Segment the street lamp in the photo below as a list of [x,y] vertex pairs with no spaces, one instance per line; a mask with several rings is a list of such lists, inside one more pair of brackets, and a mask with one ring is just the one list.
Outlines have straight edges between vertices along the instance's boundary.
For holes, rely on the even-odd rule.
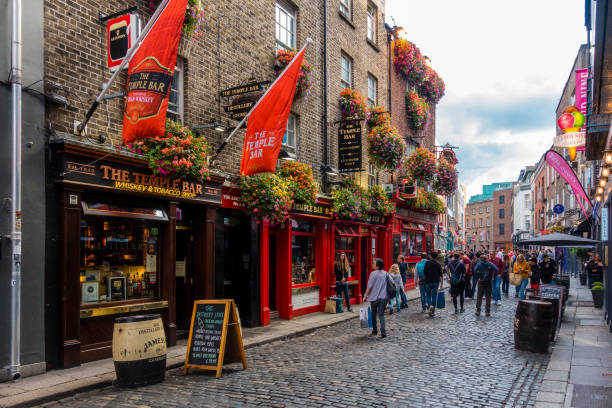
[[605,150],[604,153],[604,162],[607,164],[612,164],[612,150]]
[[603,165],[602,168],[602,176],[607,177],[609,176],[610,172],[610,165]]
[[599,181],[599,185],[602,187],[605,187],[608,181],[608,178],[606,177],[601,177]]
[[596,192],[598,195],[602,195],[604,191],[604,188],[600,186],[598,186],[596,190]]

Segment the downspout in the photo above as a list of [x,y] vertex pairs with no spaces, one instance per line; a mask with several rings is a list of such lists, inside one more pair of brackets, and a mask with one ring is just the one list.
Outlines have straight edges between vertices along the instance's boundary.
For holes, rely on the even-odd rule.
[[391,84],[392,78],[391,74],[392,72],[391,65],[392,67],[391,47],[392,41],[392,35],[387,32],[387,40],[388,46],[387,44],[388,52],[388,112],[391,117],[392,111],[392,88]]
[[[324,110],[323,115],[323,165],[329,165],[328,158],[328,84],[327,61],[328,56],[327,53],[327,0],[323,0],[323,106]],[[324,173],[324,178],[328,177]],[[325,183],[327,180],[324,180]]]
[[12,249],[10,290],[11,304],[10,316],[11,326],[11,342],[10,351],[11,355],[10,368],[10,375],[12,380],[16,381],[20,379],[20,317],[21,295],[21,169],[21,149],[22,131],[21,122],[22,98],[22,30],[21,26],[22,14],[22,7],[21,0],[12,0],[12,32],[11,55],[11,72],[10,76],[12,104],[12,135],[11,210],[11,243]]

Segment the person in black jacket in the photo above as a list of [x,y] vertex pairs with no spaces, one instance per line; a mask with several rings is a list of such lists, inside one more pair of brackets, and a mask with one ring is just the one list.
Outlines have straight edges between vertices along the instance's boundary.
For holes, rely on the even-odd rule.
[[349,295],[348,286],[348,279],[350,275],[350,265],[345,253],[341,252],[339,256],[336,260],[334,264],[334,270],[336,282],[335,288],[337,297],[341,297],[343,292],[348,311],[352,312]]
[[539,265],[540,279],[542,284],[552,284],[553,276],[556,272],[556,265],[554,260],[551,260],[549,254],[545,254],[543,262]]
[[403,309],[408,307],[406,294],[404,292],[403,288],[404,288],[409,277],[408,274],[408,266],[403,255],[399,255],[397,259],[397,263],[399,268],[401,277],[402,279],[403,285],[400,291],[401,303],[401,308]]
[[538,265],[536,257],[533,257],[528,260],[530,267],[531,274],[530,279],[530,286],[531,288],[536,290],[537,291],[539,287],[541,276],[541,272],[540,265]]

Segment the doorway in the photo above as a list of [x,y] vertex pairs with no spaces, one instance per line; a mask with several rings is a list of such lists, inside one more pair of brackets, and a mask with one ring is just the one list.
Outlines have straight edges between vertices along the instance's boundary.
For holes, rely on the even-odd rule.
[[277,240],[277,233],[270,233],[269,244],[269,278],[268,303],[270,311],[270,319],[278,319],[278,312],[276,298],[277,280],[276,282],[277,259],[277,252],[276,248]]
[[361,295],[363,296],[367,288],[368,270],[370,266],[367,261],[368,259],[369,246],[368,245],[369,237],[361,237],[361,249],[360,253],[361,265],[361,273],[360,278],[361,286],[360,284],[361,290]]
[[176,298],[176,312],[177,338],[186,338],[189,330],[192,307],[195,297],[195,288],[193,274],[191,273],[193,254],[193,232],[191,227],[177,226],[176,233],[175,269],[176,291],[175,300]]

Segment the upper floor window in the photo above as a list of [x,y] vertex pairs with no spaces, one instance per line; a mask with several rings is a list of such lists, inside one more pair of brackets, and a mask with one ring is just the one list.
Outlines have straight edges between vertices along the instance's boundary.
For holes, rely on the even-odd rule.
[[500,220],[501,218],[505,218],[505,210],[503,209],[499,209],[499,216]]
[[483,227],[483,220],[481,217],[479,220],[479,226],[482,227]]
[[478,210],[479,214],[482,214],[483,212],[483,208],[481,207],[480,206]]
[[499,198],[499,204],[504,204],[505,200],[505,196],[504,195],[500,195]]
[[343,54],[341,56],[341,84],[343,88],[352,88],[352,60],[347,55]]
[[490,212],[491,207],[487,207],[486,210],[487,213],[491,213]]
[[172,80],[170,93],[168,101],[167,114],[167,118],[173,121],[183,123],[183,114],[184,108],[183,104],[184,96],[184,88],[183,84],[184,80],[184,76],[183,61],[177,57],[174,73]]
[[476,219],[472,219],[472,227],[475,228],[476,226]]
[[505,224],[501,223],[503,224],[499,224],[499,233],[500,235],[504,235],[505,231]]
[[486,222],[486,226],[491,226],[491,222],[490,217],[487,217]]
[[352,0],[340,0],[340,12],[346,17],[350,19],[352,18]]
[[369,74],[368,75],[368,94],[367,98],[368,106],[371,107],[377,106],[377,79],[373,76]]
[[472,210],[472,215],[475,215],[476,214],[476,210],[474,207]]
[[369,164],[368,167],[368,186],[370,187],[374,187],[372,186],[376,185],[376,172],[375,167],[373,164]]
[[376,9],[374,5],[369,4],[367,8],[367,39],[375,43],[376,41]]
[[283,136],[282,144],[287,147],[295,149],[296,148],[297,130],[297,119],[294,114],[290,114],[288,118],[287,124],[285,132]]
[[295,41],[296,37],[296,25],[295,10],[284,3],[276,2],[276,43],[277,49],[295,49],[296,47]]

